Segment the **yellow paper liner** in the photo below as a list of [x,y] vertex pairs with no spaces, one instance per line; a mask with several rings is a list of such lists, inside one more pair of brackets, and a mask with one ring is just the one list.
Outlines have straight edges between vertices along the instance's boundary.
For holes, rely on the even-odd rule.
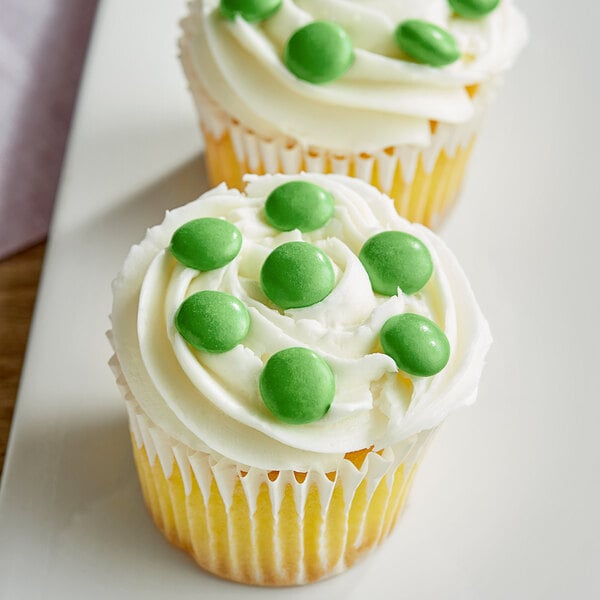
[[[220,577],[248,584],[268,586],[283,586],[305,584],[344,571],[362,556],[381,543],[392,530],[403,507],[417,465],[417,461],[401,462],[386,476],[381,477],[374,491],[368,494],[368,479],[363,479],[356,489],[348,506],[345,501],[342,481],[335,482],[327,507],[322,507],[319,487],[312,483],[306,493],[303,516],[299,515],[291,483],[285,484],[279,510],[274,512],[271,500],[272,492],[266,482],[261,483],[255,498],[250,499],[242,484],[243,470],[234,485],[231,502],[228,508],[213,476],[206,496],[193,476],[190,491],[186,494],[180,465],[175,462],[168,478],[156,456],[150,460],[144,446],[139,446],[132,436],[135,461],[146,505],[156,525],[170,542],[188,552],[202,568]],[[256,507],[252,513],[250,505],[254,503]]]
[[[431,172],[426,171],[421,153],[412,180],[406,181],[403,176],[401,163],[396,166],[390,189],[384,189],[379,176],[379,166],[377,158],[373,158],[374,163],[369,183],[388,194],[393,200],[397,213],[413,222],[419,222],[430,227],[438,226],[456,202],[461,186],[468,159],[475,141],[474,135],[465,147],[459,147],[451,158],[442,148]],[[205,140],[205,156],[209,178],[212,186],[224,182],[230,187],[243,189],[245,185],[242,178],[245,173],[263,174],[267,172],[262,162],[255,166],[250,165],[247,160],[239,163],[229,131],[224,132],[218,139],[207,128],[202,127]],[[349,165],[345,175],[356,176],[355,160],[352,156],[336,154],[336,159]],[[341,171],[332,169],[331,160],[326,160],[324,169],[320,172],[326,174]],[[314,171],[303,160],[297,171]],[[281,166],[275,171],[269,168],[269,173],[280,173],[287,172]]]

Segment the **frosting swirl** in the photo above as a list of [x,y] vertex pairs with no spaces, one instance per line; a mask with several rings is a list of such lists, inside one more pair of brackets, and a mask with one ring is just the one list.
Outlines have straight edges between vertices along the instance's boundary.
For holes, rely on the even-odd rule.
[[[396,144],[428,145],[431,136],[429,120],[462,124],[474,116],[474,103],[464,86],[489,81],[508,69],[525,42],[527,35],[524,19],[510,0],[503,0],[497,9],[480,20],[463,19],[453,13],[447,0],[284,0],[278,12],[261,23],[249,23],[239,16],[234,20],[226,20],[219,14],[219,0],[196,0],[191,6],[191,14],[183,23],[185,33],[181,41],[183,53],[188,56],[195,74],[208,94],[230,114],[263,136],[289,136],[305,146],[325,147],[340,151],[375,151]],[[313,20],[329,20],[341,25],[349,35],[354,46],[354,63],[342,77],[325,85],[314,85],[298,79],[288,71],[282,60],[286,42],[295,31]],[[394,29],[406,19],[422,19],[444,28],[455,37],[462,57],[450,66],[438,68],[412,62],[399,49],[394,40]]]
[[[237,462],[269,469],[333,468],[345,453],[374,445],[377,449],[396,443],[440,423],[451,410],[474,401],[485,354],[490,343],[489,329],[474,299],[467,280],[443,242],[429,230],[400,218],[387,198],[361,181],[343,176],[308,175],[249,177],[245,194],[219,186],[192,203],[168,213],[162,224],[149,230],[142,243],[132,248],[114,285],[113,330],[115,348],[130,389],[151,419],[174,437],[195,449],[209,449]],[[291,425],[278,421],[263,404],[257,384],[265,361],[277,351],[296,346],[311,348],[327,361],[335,376],[336,390],[332,407],[323,419],[306,425]],[[335,267],[336,286],[323,301],[305,308],[279,310],[264,295],[259,284],[260,269],[270,251],[287,241],[308,241],[323,250]],[[407,232],[421,239],[431,254],[435,272],[423,289],[412,295],[382,296],[373,292],[367,273],[358,257],[361,248],[372,235],[389,229]],[[192,349],[175,329],[174,314],[186,298],[201,290],[218,290],[235,296],[245,304],[251,317],[250,331],[242,343],[226,353],[212,354]],[[430,318],[443,329],[452,350],[449,363],[439,374],[426,378],[399,374],[395,362],[378,347],[379,331],[388,317],[409,311]],[[237,257],[223,267],[202,273],[178,263],[167,249],[172,235],[179,226],[198,217],[223,217],[238,227],[244,241]],[[309,233],[276,231],[264,218],[264,202],[271,191],[283,183],[300,179],[314,183],[331,192],[335,202],[334,216],[324,227]]]

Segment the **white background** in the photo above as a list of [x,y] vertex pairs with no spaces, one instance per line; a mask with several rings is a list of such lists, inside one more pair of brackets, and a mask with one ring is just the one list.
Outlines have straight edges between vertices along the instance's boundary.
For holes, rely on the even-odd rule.
[[0,494],[0,599],[240,598],[329,599],[550,599],[600,597],[600,400],[598,376],[600,352],[598,250],[600,157],[597,149],[600,90],[597,77],[599,5],[594,2],[520,1],[530,21],[532,40],[502,89],[475,149],[462,199],[442,233],[462,261],[496,337],[475,406],[452,416],[435,439],[417,477],[408,509],[391,539],[369,559],[340,577],[304,588],[270,590],[245,587],[215,579],[197,568],[189,558],[163,541],[144,510],[130,452],[125,410],[106,364],[111,351],[105,338],[111,301],[110,284],[131,244],[143,236],[145,227],[161,221],[164,210],[194,199],[205,188],[196,120],[176,56],[177,19],[185,13],[182,0],[103,0],[98,14],[50,240]]

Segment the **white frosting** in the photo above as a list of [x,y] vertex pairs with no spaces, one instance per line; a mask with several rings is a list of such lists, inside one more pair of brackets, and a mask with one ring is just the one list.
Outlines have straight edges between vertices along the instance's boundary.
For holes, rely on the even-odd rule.
[[[162,224],[149,230],[144,240],[130,251],[123,269],[114,284],[113,326],[114,344],[124,374],[132,393],[150,418],[172,436],[196,450],[210,450],[239,463],[267,469],[331,468],[346,452],[367,447],[383,448],[438,425],[451,410],[473,402],[490,338],[488,328],[462,271],[442,241],[425,227],[411,224],[397,215],[389,199],[358,179],[316,175],[249,177],[245,194],[220,186],[190,204],[168,213]],[[328,362],[335,375],[336,391],[332,407],[322,420],[306,425],[288,425],[277,420],[263,404],[258,387],[259,376],[267,359],[275,352],[294,345],[312,348]],[[321,248],[331,258],[336,274],[336,287],[324,301],[306,308],[278,311],[265,297],[258,282],[261,265],[272,249],[290,240],[305,240]],[[405,231],[419,237],[431,252],[435,272],[425,287],[414,295],[381,296],[372,292],[367,274],[357,256],[364,242],[377,232],[391,229]],[[248,308],[252,322],[247,337],[234,350],[221,354],[209,354],[191,349],[173,326],[174,315],[184,298],[203,289],[221,290],[240,298]],[[380,329],[389,316],[410,311],[432,318],[444,331],[451,345],[450,362],[438,375],[425,378],[399,376],[393,359],[377,350]],[[203,273],[181,266],[166,249],[175,230],[191,219],[209,216],[225,218],[237,226],[244,237],[241,252],[232,262],[220,269]],[[265,223],[262,213],[265,199],[276,186],[300,177],[328,189],[335,198],[335,214],[326,226],[312,233],[280,232]]]
[[[224,20],[219,11],[219,0],[195,0],[191,5],[191,15],[184,22],[183,52],[191,57],[192,68],[205,90],[226,111],[245,125],[264,136],[288,136],[304,146],[324,147],[342,152],[359,151],[368,152],[399,144],[428,145],[431,136],[429,120],[463,124],[473,116],[473,103],[464,86],[490,81],[509,68],[527,38],[526,22],[510,0],[503,0],[496,10],[481,20],[465,20],[453,14],[446,0],[284,0],[281,8],[274,16],[259,24],[251,24],[238,17],[233,21]],[[324,85],[316,85],[299,80],[285,66],[281,58],[286,41],[300,27],[318,18],[336,21],[349,33],[355,48],[355,62],[346,74],[337,80]],[[393,31],[400,22],[410,18],[424,19],[443,27],[454,35],[461,51],[461,58],[451,65],[441,68],[418,64],[406,59],[395,44]]]

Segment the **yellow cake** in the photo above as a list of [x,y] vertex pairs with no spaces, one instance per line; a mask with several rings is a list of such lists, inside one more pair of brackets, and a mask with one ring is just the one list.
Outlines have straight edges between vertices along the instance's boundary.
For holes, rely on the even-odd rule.
[[187,551],[202,568],[227,579],[256,585],[298,585],[339,573],[376,546],[392,531],[431,433],[451,411],[473,402],[490,340],[488,328],[462,270],[443,242],[426,228],[399,218],[388,198],[360,180],[336,175],[248,176],[245,192],[220,186],[193,202],[167,213],[163,223],[148,230],[143,241],[132,248],[114,285],[111,339],[115,352],[111,364],[127,405],[135,460],[145,501],[155,523],[169,541]]

